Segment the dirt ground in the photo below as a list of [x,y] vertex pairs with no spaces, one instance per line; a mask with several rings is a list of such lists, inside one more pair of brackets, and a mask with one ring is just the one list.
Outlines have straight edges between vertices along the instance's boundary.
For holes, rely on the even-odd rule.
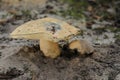
[[[55,14],[53,14],[52,10],[60,9],[66,7],[66,5],[60,6],[62,4],[60,4],[53,0],[41,3],[39,3],[43,5],[38,5],[36,9],[36,5],[31,7],[27,7],[22,4],[18,6],[14,5],[9,5],[7,6],[5,5],[9,3],[3,2],[1,0],[0,5],[0,80],[120,80],[120,39],[115,38],[115,35],[119,35],[120,33],[119,31],[115,33],[105,26],[107,24],[111,24],[104,21],[102,22],[97,22],[91,27],[94,29],[87,28],[85,24],[81,24],[81,20],[77,20],[68,18],[65,18],[59,15]],[[69,23],[70,23],[83,31],[83,35],[78,35],[78,39],[84,39],[88,41],[92,44],[95,49],[95,52],[91,55],[86,56],[81,55],[79,56],[75,55],[71,56],[67,56],[64,54],[55,59],[46,58],[40,50],[38,41],[32,40],[18,39],[14,39],[10,38],[9,34],[16,28],[20,25],[26,22],[35,19],[39,19],[47,16],[54,17],[65,21]],[[102,30],[98,30],[99,27],[102,27]],[[66,53],[69,53],[69,50],[65,50]]]

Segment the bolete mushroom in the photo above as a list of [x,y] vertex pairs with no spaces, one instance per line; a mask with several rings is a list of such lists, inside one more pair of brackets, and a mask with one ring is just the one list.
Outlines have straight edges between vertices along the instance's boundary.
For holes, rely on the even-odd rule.
[[[75,36],[79,31],[80,30],[76,28],[63,21],[57,19],[46,17],[48,18],[46,18],[35,20],[30,21],[20,26],[11,33],[11,37],[14,38],[18,38],[35,39],[40,40],[40,48],[42,52],[43,52],[45,56],[53,58],[55,58],[60,55],[61,51],[59,47],[58,41],[59,42],[60,40],[64,40],[68,42],[69,42],[69,40]],[[73,40],[73,41],[69,43],[69,48],[73,50],[76,49],[79,53],[83,54],[87,53],[88,54],[93,52],[94,50],[92,46],[87,42],[84,40]]]
[[60,55],[61,51],[58,44],[58,41],[62,40],[66,40],[70,38],[69,37],[78,33],[79,29],[76,28],[63,21],[57,19],[46,17],[48,18],[46,18],[35,20],[30,21],[22,25],[17,28],[11,33],[11,37],[14,38],[19,38],[34,39],[40,40],[40,48],[44,54],[44,55],[48,57],[55,58]]

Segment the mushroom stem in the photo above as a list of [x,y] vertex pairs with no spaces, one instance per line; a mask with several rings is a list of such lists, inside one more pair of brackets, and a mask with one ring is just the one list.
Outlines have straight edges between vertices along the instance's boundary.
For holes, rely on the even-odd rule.
[[69,45],[69,48],[73,50],[75,49],[81,54],[90,54],[94,52],[94,49],[87,41],[83,40],[74,40],[76,41],[72,41]]
[[58,43],[46,40],[40,39],[40,48],[43,53],[46,57],[55,58],[60,55],[60,51],[61,53]]

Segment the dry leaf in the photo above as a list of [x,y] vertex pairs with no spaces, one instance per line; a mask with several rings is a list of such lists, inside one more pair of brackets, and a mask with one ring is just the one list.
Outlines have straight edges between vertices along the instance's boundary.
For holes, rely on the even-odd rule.
[[8,19],[0,19],[0,24],[2,24],[8,21],[6,20]]
[[91,11],[93,10],[93,7],[92,6],[88,6],[88,11],[92,12]]
[[97,15],[93,15],[93,19],[94,18],[98,20],[99,20],[103,17]]

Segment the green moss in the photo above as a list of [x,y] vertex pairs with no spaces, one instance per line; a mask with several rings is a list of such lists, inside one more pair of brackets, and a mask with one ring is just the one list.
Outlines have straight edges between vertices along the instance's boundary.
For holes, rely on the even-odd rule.
[[101,28],[99,28],[91,29],[97,33],[95,34],[101,34],[107,31],[105,27]]
[[80,18],[84,18],[84,16],[81,11],[76,10],[71,8],[72,9],[68,9],[68,10],[62,12],[62,16],[70,16],[72,18],[79,19]]
[[108,39],[109,37],[106,35],[104,35],[104,39]]
[[120,32],[120,28],[116,28],[116,27],[111,26],[106,28],[109,30],[110,30],[110,31],[115,33]]
[[93,19],[92,15],[91,17],[87,16],[89,15],[84,14],[84,11],[88,11],[88,7],[91,6],[92,6],[93,10],[92,8],[93,13],[94,11],[93,15],[96,15],[101,17],[100,21],[101,20],[105,20],[105,19],[109,20],[110,19],[114,19],[115,18],[114,15],[113,15],[106,11],[108,10],[106,10],[109,6],[110,8],[110,4],[111,6],[115,5],[112,3],[116,2],[113,0],[109,1],[111,0],[94,0],[96,1],[92,0],[94,1],[90,0],[92,1],[84,0],[60,0],[64,3],[68,3],[69,5],[68,9],[65,11],[61,11],[63,17],[64,16],[68,16],[72,18],[78,19],[83,18],[85,18],[89,20],[90,17],[91,18],[92,17]]
[[31,14],[30,10],[23,10],[21,11],[24,16],[26,17],[30,17],[31,19],[31,15],[30,12]]
[[120,35],[117,34],[113,37],[116,38],[118,40],[120,40]]
[[60,11],[62,14],[62,16],[71,16],[69,17],[77,19],[81,18],[85,18],[84,13],[83,15],[83,11],[85,11],[85,9],[86,9],[88,5],[87,1],[83,0],[63,0],[61,1],[65,2],[69,4],[69,8],[65,11]]
[[96,41],[99,41],[99,38],[97,36]]

